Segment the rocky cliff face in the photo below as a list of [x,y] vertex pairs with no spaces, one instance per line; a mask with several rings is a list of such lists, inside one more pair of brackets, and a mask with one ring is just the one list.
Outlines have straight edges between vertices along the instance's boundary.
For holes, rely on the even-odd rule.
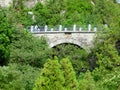
[[10,5],[11,2],[12,4],[12,0],[0,0],[0,5],[1,7],[5,7]]
[[[46,0],[25,0],[25,2],[24,2],[26,7],[30,8],[34,6],[38,1],[42,1],[40,2],[45,3]],[[12,2],[12,0],[0,0],[0,6],[3,7],[8,7]]]
[[41,1],[39,0],[27,0],[29,1],[25,1],[25,6],[29,8],[33,7],[38,1]]

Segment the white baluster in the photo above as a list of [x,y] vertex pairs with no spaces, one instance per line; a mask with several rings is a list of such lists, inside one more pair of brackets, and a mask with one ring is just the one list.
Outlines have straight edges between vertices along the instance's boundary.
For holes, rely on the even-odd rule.
[[46,24],[44,29],[45,31],[46,32],[48,28]]
[[94,29],[95,33],[97,30],[97,28],[95,26]]
[[79,31],[82,31],[82,28],[80,26]]
[[88,31],[91,31],[91,24],[89,24],[88,27]]
[[59,25],[59,31],[62,31],[62,25]]
[[67,31],[67,28],[65,28],[65,31]]
[[51,28],[51,31],[53,31],[53,28]]
[[73,27],[73,31],[76,31],[76,25],[74,23]]
[[34,28],[34,26],[31,26],[30,31],[33,32]]

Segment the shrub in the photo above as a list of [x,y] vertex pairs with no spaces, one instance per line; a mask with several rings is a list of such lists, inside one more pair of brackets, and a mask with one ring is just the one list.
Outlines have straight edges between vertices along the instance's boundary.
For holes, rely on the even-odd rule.
[[64,85],[65,81],[63,73],[62,69],[61,71],[61,66],[58,62],[58,60],[48,60],[46,64],[45,62],[44,68],[41,73],[39,78],[37,79],[35,83],[35,88],[34,86],[33,90],[64,90]]
[[24,65],[22,66],[18,64],[9,64],[11,65],[7,66],[0,67],[0,89],[5,90],[32,90],[32,87],[33,89],[35,79],[38,78],[38,77],[40,70],[36,68],[34,68],[28,65]]
[[78,90],[78,83],[76,79],[76,75],[73,69],[71,62],[70,63],[69,59],[66,58],[62,59],[60,63],[59,63],[57,58],[53,60],[48,60],[46,64],[45,62],[44,68],[41,73],[39,78],[37,79],[35,83],[35,88],[34,86],[33,90]]
[[65,84],[64,86],[68,89],[66,90],[77,90],[78,86],[78,83],[76,79],[76,75],[74,70],[72,66],[72,64],[68,58],[65,58],[61,60],[62,70],[64,72]]
[[16,34],[14,35],[14,39],[12,43],[11,44],[11,48],[10,61],[11,63],[15,63],[28,64],[35,67],[43,67],[43,65],[49,57],[50,49],[49,50],[48,45],[45,38],[44,37],[38,38],[32,36],[28,31],[19,29],[15,31]]
[[[79,79],[80,77],[79,81],[79,90],[97,90],[97,88],[95,84],[95,82],[92,76],[90,71],[88,71],[83,75],[80,75]],[[82,79],[81,77],[82,76]]]
[[10,54],[9,45],[10,45],[13,33],[13,28],[10,22],[9,23],[8,10],[4,8],[5,9],[1,8],[0,9],[0,65],[4,65],[8,63],[9,58]]

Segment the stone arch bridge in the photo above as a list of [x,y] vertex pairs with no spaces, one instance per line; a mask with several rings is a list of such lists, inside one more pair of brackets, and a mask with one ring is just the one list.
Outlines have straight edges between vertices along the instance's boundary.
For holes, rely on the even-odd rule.
[[79,28],[78,31],[75,25],[74,25],[72,30],[69,30],[66,28],[65,27],[63,31],[62,26],[61,27],[60,25],[58,30],[54,30],[52,27],[49,31],[46,25],[44,29],[39,29],[32,31],[34,30],[31,30],[32,34],[37,37],[39,37],[44,36],[47,40],[48,43],[50,47],[53,47],[63,43],[69,43],[74,44],[78,46],[79,46],[87,51],[89,51],[89,50],[93,45],[93,41],[95,36],[96,30],[96,29],[95,27],[92,31],[89,25],[89,28],[85,31],[86,30],[82,30],[82,28]]

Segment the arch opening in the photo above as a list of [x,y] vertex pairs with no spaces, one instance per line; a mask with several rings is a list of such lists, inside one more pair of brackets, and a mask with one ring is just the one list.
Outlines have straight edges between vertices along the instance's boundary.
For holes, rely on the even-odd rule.
[[58,45],[64,44],[65,43],[69,43],[80,47],[84,49],[88,52],[90,52],[90,46],[89,48],[90,44],[88,47],[88,43],[83,41],[81,41],[74,39],[75,40],[71,39],[66,39],[62,40],[64,39],[58,39],[60,40],[51,41],[53,42],[48,42],[49,46],[52,48]]
[[80,72],[84,72],[83,69],[86,70],[89,68],[89,64],[87,60],[88,56],[88,52],[83,48],[75,44],[71,43],[62,43],[57,45],[53,47],[52,46],[53,54],[52,52],[53,57],[56,56],[60,59],[58,60],[60,60],[67,57],[71,62],[75,71],[76,71],[77,75],[81,74],[80,73]]
[[62,45],[63,46],[72,45],[77,47],[81,49],[85,49],[80,46],[76,44],[72,43],[59,43],[61,44],[57,44],[57,45],[52,47],[52,48],[56,48],[58,46]]

